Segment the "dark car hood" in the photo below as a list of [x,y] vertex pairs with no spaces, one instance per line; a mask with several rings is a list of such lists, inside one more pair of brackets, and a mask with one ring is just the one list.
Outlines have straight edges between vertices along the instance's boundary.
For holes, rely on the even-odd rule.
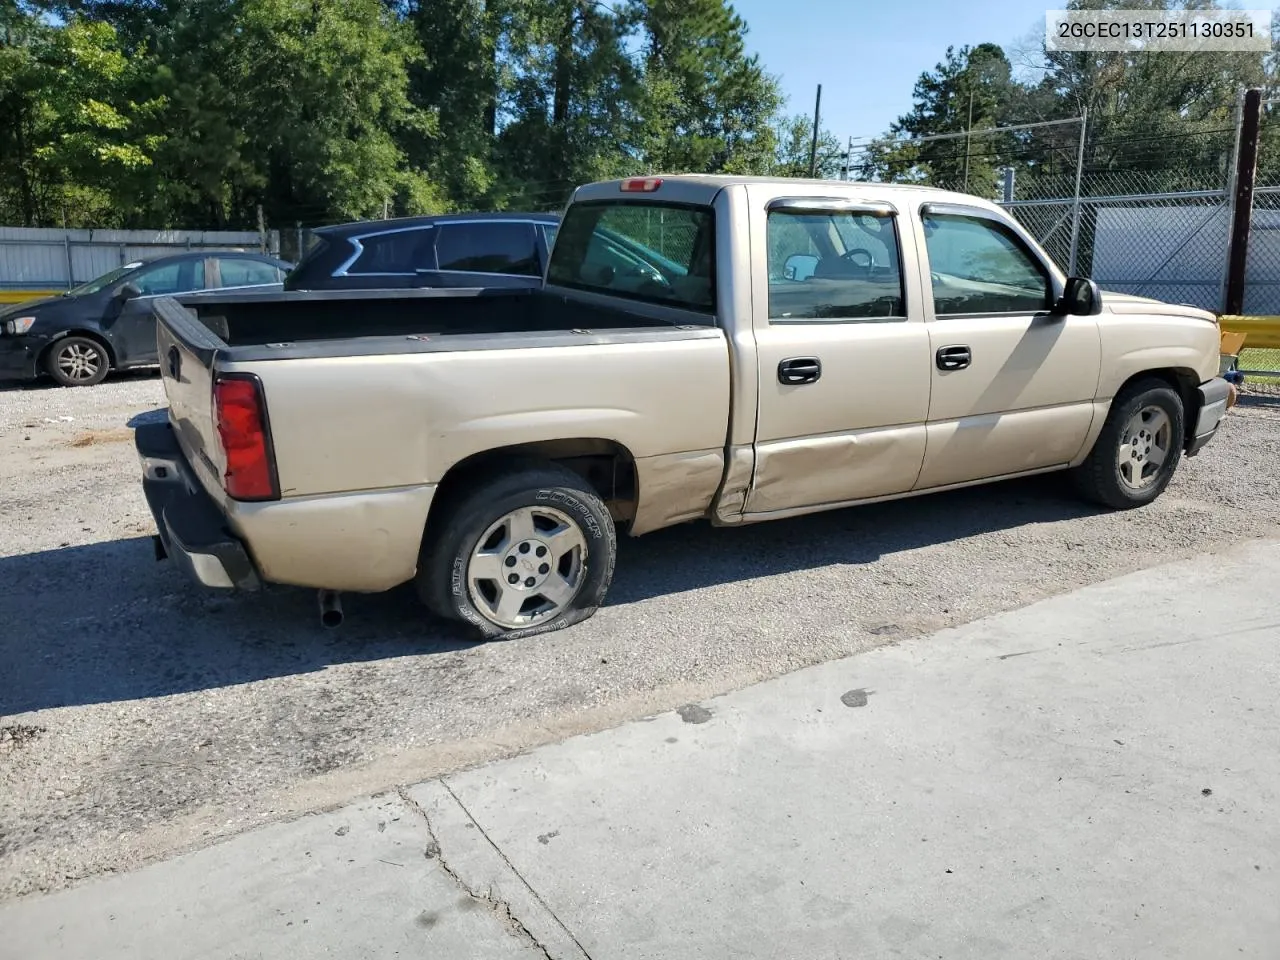
[[39,298],[22,302],[15,305],[7,305],[0,309],[0,319],[21,315],[40,309],[53,304],[69,303],[76,299],[57,295],[58,296]]

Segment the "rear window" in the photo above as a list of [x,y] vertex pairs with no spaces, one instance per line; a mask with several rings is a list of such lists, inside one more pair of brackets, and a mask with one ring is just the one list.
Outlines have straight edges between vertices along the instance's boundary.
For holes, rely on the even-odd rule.
[[711,208],[657,203],[604,201],[571,205],[557,233],[548,272],[548,283],[711,313],[715,311],[714,290],[714,214]]

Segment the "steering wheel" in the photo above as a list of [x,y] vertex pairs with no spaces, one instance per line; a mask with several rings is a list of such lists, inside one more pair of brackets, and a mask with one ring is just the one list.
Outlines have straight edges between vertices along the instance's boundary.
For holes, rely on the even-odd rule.
[[[866,270],[870,270],[874,265],[874,255],[868,250],[864,248],[853,248],[840,255],[840,259],[846,260],[854,265]],[[858,256],[865,257],[866,262],[862,263],[856,262],[854,258]]]

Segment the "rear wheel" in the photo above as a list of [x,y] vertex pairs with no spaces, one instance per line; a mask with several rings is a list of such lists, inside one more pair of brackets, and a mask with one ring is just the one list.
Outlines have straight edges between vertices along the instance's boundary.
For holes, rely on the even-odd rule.
[[589,618],[602,602],[612,577],[616,552],[616,533],[606,506],[584,480],[573,472],[550,463],[526,466],[477,488],[447,506],[447,519],[431,531],[424,548],[416,583],[421,598],[437,615],[464,620],[485,638],[512,638],[556,630]]
[[64,386],[89,386],[101,382],[109,371],[110,363],[106,349],[99,343],[91,338],[75,336],[68,336],[54,343],[45,356],[45,369],[54,380]]
[[1151,379],[1138,382],[1116,396],[1101,432],[1088,458],[1072,472],[1078,491],[1089,500],[1117,509],[1126,509],[1145,505],[1158,497],[1169,483],[1181,457],[1184,437],[1184,409],[1180,395],[1163,381]]

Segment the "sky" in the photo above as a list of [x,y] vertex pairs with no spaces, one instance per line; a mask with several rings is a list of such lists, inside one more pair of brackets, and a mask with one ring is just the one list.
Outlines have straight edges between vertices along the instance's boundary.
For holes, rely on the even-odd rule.
[[783,92],[789,99],[787,112],[812,114],[816,85],[822,83],[822,125],[844,143],[850,136],[866,138],[884,133],[891,122],[911,108],[913,87],[918,76],[943,59],[946,48],[989,42],[1000,44],[1013,59],[1012,50],[1035,32],[1043,35],[1045,10],[1066,5],[1032,0],[733,0],[733,5],[748,27],[747,46],[759,56],[766,70],[780,79]]

